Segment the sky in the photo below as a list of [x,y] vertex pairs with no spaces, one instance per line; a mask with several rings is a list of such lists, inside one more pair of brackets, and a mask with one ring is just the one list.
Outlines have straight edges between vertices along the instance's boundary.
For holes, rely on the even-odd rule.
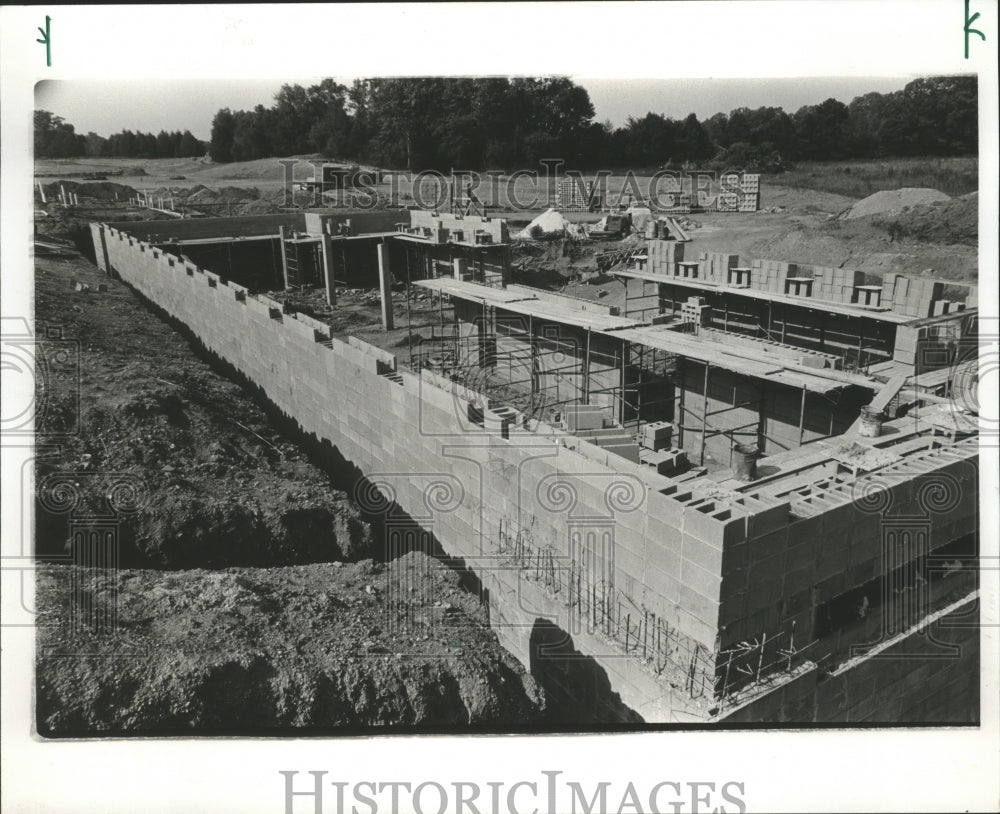
[[[95,132],[104,136],[126,129],[147,132],[190,130],[198,139],[209,139],[212,119],[219,108],[250,109],[259,103],[269,107],[277,90],[285,83],[307,85],[318,83],[320,77],[291,77],[272,80],[173,80],[153,84],[149,81],[43,81],[35,87],[35,108],[48,110],[74,125],[77,133]],[[597,121],[609,120],[617,127],[630,116],[640,117],[651,111],[679,119],[693,112],[701,119],[739,107],[778,106],[791,113],[806,104],[816,104],[832,97],[848,104],[856,96],[873,91],[885,93],[900,89],[914,77],[758,79],[637,79],[631,80],[573,77],[590,93]],[[349,83],[350,77],[337,77],[338,81]]]

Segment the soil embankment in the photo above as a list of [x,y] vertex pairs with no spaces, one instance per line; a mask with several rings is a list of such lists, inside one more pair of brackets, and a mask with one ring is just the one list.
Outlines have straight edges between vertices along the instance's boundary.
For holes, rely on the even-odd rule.
[[[39,608],[37,704],[38,731],[47,736],[125,733],[164,734],[340,733],[390,726],[524,726],[543,720],[543,702],[536,685],[515,660],[497,645],[478,600],[459,586],[457,574],[427,556],[413,552],[385,566],[368,561],[262,569],[195,570],[169,573],[145,570],[117,571],[106,578],[92,569],[74,572],[73,566],[43,566],[36,585]],[[66,602],[81,599],[117,602],[117,634],[113,637],[76,630],[67,622]]]
[[[384,545],[370,522],[244,388],[224,376],[178,332],[147,309],[127,286],[104,277],[82,256],[36,258],[36,320],[39,417],[36,516],[38,643],[36,709],[39,732],[56,737],[108,733],[332,732],[347,727],[528,725],[545,717],[545,701],[535,683],[495,639],[478,597],[461,587],[458,574],[427,554],[416,551],[383,565]],[[111,511],[118,538],[118,564],[106,569],[71,566],[73,532],[106,519]],[[113,626],[113,634],[86,628],[97,609]]]

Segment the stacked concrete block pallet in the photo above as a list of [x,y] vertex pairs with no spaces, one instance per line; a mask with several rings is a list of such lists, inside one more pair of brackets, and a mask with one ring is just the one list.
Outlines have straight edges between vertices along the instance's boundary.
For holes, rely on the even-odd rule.
[[647,271],[656,274],[674,276],[676,272],[676,264],[684,260],[684,243],[673,240],[651,239],[646,241],[647,253]]
[[928,278],[907,276],[901,274],[891,273],[884,276],[883,285],[882,302],[891,306],[894,312],[915,318],[922,318],[934,315],[935,303],[942,299],[943,291],[943,283]]
[[733,212],[740,211],[740,207],[742,202],[742,197],[740,193],[723,191],[717,196],[716,209],[721,212]]
[[738,208],[740,212],[757,212],[760,208],[760,178],[759,174],[748,174],[744,173],[741,178],[741,195]]
[[707,281],[722,285],[728,284],[729,270],[740,266],[740,258],[738,254],[714,252],[702,252],[699,257],[699,269],[701,277]]
[[934,312],[934,303],[941,299],[943,294],[943,283],[927,279],[920,278],[918,287],[919,295],[917,302],[917,316],[922,317],[932,316]]
[[788,277],[793,277],[799,275],[799,268],[797,264],[771,260],[754,260],[751,264],[751,288],[774,294],[785,294],[785,282]]
[[563,211],[589,211],[595,190],[595,182],[571,178],[565,178],[560,180],[558,185],[556,206]]

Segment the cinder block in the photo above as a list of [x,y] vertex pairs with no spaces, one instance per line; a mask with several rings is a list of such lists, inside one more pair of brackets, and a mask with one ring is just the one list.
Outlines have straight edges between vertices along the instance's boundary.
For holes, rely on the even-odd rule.
[[[719,619],[719,625],[727,627],[744,618],[746,611],[746,591],[741,591],[730,594],[724,594],[720,604]],[[725,584],[722,589],[725,591]]]
[[718,628],[719,611],[720,603],[705,596],[681,583],[678,616],[678,625],[682,632],[709,648],[713,648]]
[[715,547],[721,552],[724,544],[725,525],[710,514],[688,505],[684,511],[683,529],[685,533],[695,537]]
[[749,541],[749,552],[751,567],[755,568],[758,562],[768,560],[778,555],[783,557],[787,547],[788,535],[786,528],[780,528],[767,533],[751,537]]
[[720,599],[721,577],[718,573],[714,573],[699,566],[687,559],[683,559],[681,566],[681,578],[682,588],[687,587],[692,589],[702,596],[715,601],[715,611],[717,620],[718,599]]
[[667,575],[679,579],[681,571],[682,545],[671,545],[663,542],[647,539],[646,558],[647,575],[650,567],[657,569]]
[[748,515],[746,521],[747,537],[754,537],[762,535],[788,525],[789,519],[789,505],[787,501],[783,501],[775,503],[769,503],[762,500],[751,500],[746,501]]
[[735,543],[725,545],[722,554],[721,566],[723,575],[738,569],[744,569],[748,566],[750,547],[746,541],[742,541]]
[[717,575],[722,575],[722,561],[723,551],[697,538],[685,533],[683,537],[682,551],[683,557],[707,571]]
[[[749,577],[751,584],[760,583],[771,580],[780,582],[784,578],[785,568],[784,551],[775,553],[767,557],[755,557],[752,548],[749,569]],[[777,601],[777,595],[765,597],[765,601]]]

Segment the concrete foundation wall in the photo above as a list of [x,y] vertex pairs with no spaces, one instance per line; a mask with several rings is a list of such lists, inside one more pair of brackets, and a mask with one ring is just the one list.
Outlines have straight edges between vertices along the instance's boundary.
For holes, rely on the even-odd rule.
[[390,210],[386,211],[343,212],[330,213],[308,212],[303,215],[303,230],[312,235],[322,234],[324,224],[328,224],[327,228],[330,234],[337,235],[340,225],[350,222],[350,230],[352,235],[381,232],[391,232],[395,231],[397,223],[406,221],[405,213]]
[[[931,557],[945,545],[978,532],[978,444],[974,438],[951,447],[921,452],[847,484],[835,478],[813,478],[812,484],[801,488],[785,510],[791,512],[782,523],[754,522],[748,529],[746,549],[737,544],[727,548],[723,563],[721,638],[724,645],[766,631],[771,635],[788,630],[794,621],[799,638],[810,640],[817,634],[815,613],[818,607],[922,558]],[[834,654],[851,644],[836,631],[825,635],[824,649]],[[881,586],[869,590],[873,607],[880,602]],[[940,600],[933,596],[926,601],[930,610],[940,607]]]
[[[644,468],[620,459],[614,470],[598,462],[602,450],[542,425],[533,433],[492,421],[487,410],[483,427],[468,421],[469,405],[480,402],[479,395],[425,371],[420,377],[401,370],[401,384],[381,374],[389,366],[382,352],[360,343],[329,340],[324,326],[301,315],[283,314],[280,304],[220,279],[115,229],[103,230],[111,269],[151,301],[189,327],[200,340],[263,389],[276,405],[354,466],[378,491],[393,498],[419,525],[434,534],[449,555],[464,559],[490,589],[498,633],[522,659],[530,655],[517,643],[524,630],[504,625],[505,621],[548,618],[584,643],[592,635],[594,644],[583,651],[614,679],[622,700],[648,720],[670,720],[670,679],[694,669],[702,687],[713,673],[723,541],[742,533],[744,516],[730,517]],[[652,660],[653,619],[662,626],[664,661],[658,678]],[[541,562],[553,561],[558,578],[546,583]],[[641,639],[645,658],[624,655],[625,641],[634,649]],[[102,242],[100,227],[95,227],[97,246]]]
[[[393,504],[476,574],[488,592],[492,622],[503,644],[530,666],[540,619],[569,633],[573,646],[619,698],[603,705],[602,716],[630,708],[649,721],[708,719],[720,648],[770,629],[784,631],[793,618],[799,631],[808,629],[813,597],[802,606],[801,597],[816,588],[835,596],[849,586],[824,583],[858,564],[854,581],[874,572],[885,548],[883,515],[933,510],[926,522],[930,550],[975,529],[975,491],[969,485],[978,451],[973,440],[910,458],[853,483],[837,482],[791,500],[747,493],[734,500],[712,497],[616,456],[611,468],[608,452],[540,423],[524,429],[519,416],[493,412],[478,394],[428,371],[392,374],[395,358],[361,341],[330,339],[326,326],[303,315],[284,314],[278,302],[257,296],[115,229],[93,225],[98,265],[116,274],[168,314],[184,323],[207,346],[263,390],[274,404],[363,477],[356,499],[367,511],[390,511]],[[887,482],[894,502],[888,509],[873,511],[871,480]],[[916,485],[956,484],[956,501],[944,501]]]
[[171,219],[167,220],[109,223],[110,227],[124,230],[134,237],[150,240],[154,242],[163,242],[172,238],[177,240],[227,237],[277,235],[280,226],[300,231],[305,229],[305,219],[303,214],[294,213],[287,214],[216,218]]
[[807,670],[793,680],[721,716],[726,723],[885,723],[924,724],[929,723],[974,724],[979,722],[980,653],[977,594],[972,594],[943,609],[925,624],[900,634],[829,672],[818,669]]

